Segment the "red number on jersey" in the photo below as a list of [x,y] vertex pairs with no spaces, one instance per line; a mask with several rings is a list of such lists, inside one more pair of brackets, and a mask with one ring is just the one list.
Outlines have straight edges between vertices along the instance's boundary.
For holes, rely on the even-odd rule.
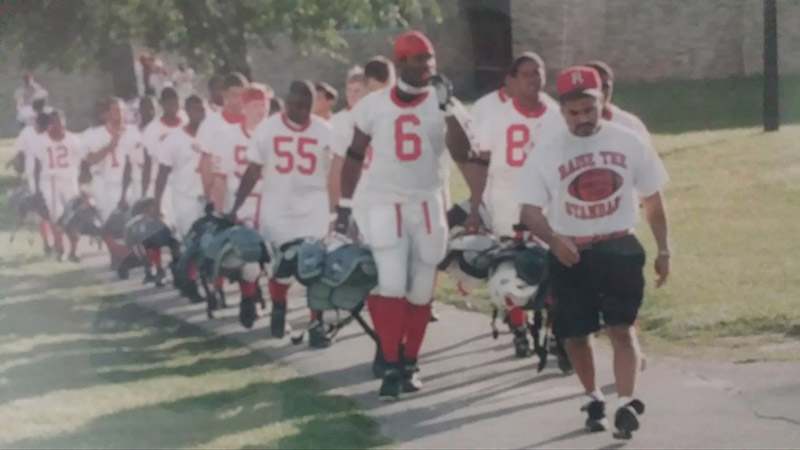
[[[234,150],[234,160],[238,168],[246,167],[248,162],[246,156],[247,146],[237,145]],[[239,170],[235,170],[235,174],[238,178],[242,177],[244,172]]]
[[506,135],[506,140],[507,144],[506,151],[506,158],[507,162],[510,167],[519,167],[523,166],[527,155],[524,149],[528,144],[530,137],[530,132],[527,126],[519,124],[515,124],[510,126],[507,130]]
[[293,169],[294,161],[291,151],[281,149],[281,143],[292,143],[293,137],[277,136],[274,139],[273,147],[277,156],[285,161],[285,165],[280,164],[276,164],[276,169],[279,173],[284,174],[289,173]]
[[[416,160],[420,157],[422,152],[421,145],[421,139],[417,134],[411,133],[406,133],[403,126],[407,123],[418,126],[421,122],[417,116],[408,114],[398,117],[395,122],[396,153],[399,160],[404,161],[412,161]],[[406,142],[409,142],[411,148],[407,148]]]
[[317,158],[315,154],[307,152],[305,149],[306,144],[316,145],[318,141],[315,139],[310,138],[300,137],[298,141],[298,155],[303,159],[309,162],[308,167],[303,167],[302,165],[298,164],[297,168],[300,173],[304,175],[309,175],[313,174],[316,168]]
[[68,155],[68,151],[67,147],[63,145],[60,145],[55,148],[55,150],[51,147],[47,148],[49,159],[49,164],[51,169],[55,169],[66,168],[69,166]]

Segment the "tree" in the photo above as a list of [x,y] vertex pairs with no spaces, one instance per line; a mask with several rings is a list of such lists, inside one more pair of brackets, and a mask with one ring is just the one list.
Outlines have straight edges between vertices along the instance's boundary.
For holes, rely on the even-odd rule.
[[0,39],[20,54],[24,65],[31,69],[44,65],[68,71],[80,66],[95,65],[112,73],[117,94],[126,95],[135,85],[132,76],[130,46],[131,42],[139,42],[151,48],[172,51],[186,58],[196,68],[216,71],[239,70],[249,75],[248,46],[257,41],[269,47],[277,34],[287,33],[304,52],[335,52],[346,44],[336,32],[343,28],[368,30],[387,25],[406,25],[408,19],[429,16],[438,18],[440,13],[435,0],[116,0],[2,0],[0,16],[6,19],[0,30]]

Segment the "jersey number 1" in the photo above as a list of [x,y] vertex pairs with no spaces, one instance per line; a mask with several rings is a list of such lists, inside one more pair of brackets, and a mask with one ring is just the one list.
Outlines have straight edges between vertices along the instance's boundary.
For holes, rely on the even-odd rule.
[[59,145],[54,151],[52,147],[47,148],[49,159],[49,164],[51,169],[61,168],[65,168],[69,166],[68,159],[68,151],[67,147],[63,145]]

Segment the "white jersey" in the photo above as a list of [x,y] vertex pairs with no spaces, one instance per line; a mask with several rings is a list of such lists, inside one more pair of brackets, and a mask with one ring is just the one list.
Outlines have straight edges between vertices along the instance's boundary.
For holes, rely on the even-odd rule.
[[474,102],[470,110],[472,122],[478,129],[482,123],[483,123],[487,116],[500,107],[508,102],[511,99],[502,88],[490,92],[484,95]]
[[566,130],[549,136],[528,158],[519,179],[517,195],[519,203],[537,206],[546,209],[550,225],[556,233],[573,237],[593,236],[629,230],[635,226],[639,219],[639,196],[646,197],[655,194],[664,187],[668,180],[668,175],[658,155],[650,143],[640,135],[617,124],[603,121],[597,133],[588,137],[579,137]]
[[644,136],[649,140],[650,136],[649,132],[643,122],[638,117],[633,114],[623,110],[615,105],[610,104],[603,110],[603,118],[606,120],[620,125]]
[[77,180],[80,169],[80,163],[83,156],[83,144],[78,136],[70,132],[66,132],[65,136],[60,140],[55,140],[46,133],[36,135],[32,143],[32,147],[33,157],[39,161],[41,167],[40,178],[73,179],[77,184]]
[[513,226],[519,222],[519,206],[514,196],[519,176],[526,159],[531,151],[536,151],[536,144],[545,139],[547,135],[566,129],[566,124],[559,110],[544,103],[540,103],[540,108],[534,111],[526,110],[513,100],[500,105],[481,124],[478,135],[478,144],[481,152],[489,153],[490,157],[487,182],[483,199],[490,212],[492,229],[495,234],[504,236],[513,235]]
[[336,141],[335,145],[338,153],[344,154],[351,144],[353,139],[355,123],[352,110],[348,107],[341,110],[333,115],[330,121]]
[[545,138],[548,133],[566,130],[566,124],[559,110],[541,102],[539,110],[531,111],[526,110],[513,100],[505,103],[492,112],[480,126],[478,134],[478,143],[480,151],[490,153],[490,160],[487,190],[502,189],[513,191],[516,185],[516,181],[528,155],[535,147],[537,143]]
[[441,193],[446,181],[447,167],[447,156],[445,150],[445,117],[439,107],[437,98],[433,88],[429,88],[414,103],[406,104],[397,99],[396,86],[373,92],[360,101],[356,109],[355,120],[356,127],[371,138],[372,153],[367,176],[358,183],[366,183],[360,190],[359,201],[366,205],[381,203],[399,203],[428,199]]
[[306,124],[298,125],[290,121],[286,114],[276,114],[263,121],[255,131],[247,156],[248,161],[263,166],[262,178],[263,182],[261,189],[265,214],[293,216],[303,216],[317,212],[321,209],[326,215],[329,208],[328,200],[327,181],[335,138],[331,123],[313,115]]
[[[19,109],[17,115],[17,121],[24,124],[26,126],[30,126],[35,124],[38,114],[31,105],[26,105]],[[53,112],[53,108],[46,104],[41,112],[45,114],[49,114]]]
[[147,154],[151,159],[151,180],[155,180],[157,174],[158,162],[160,159],[159,155],[163,150],[163,142],[172,134],[177,134],[185,124],[185,120],[179,115],[176,121],[166,121],[162,118],[150,122],[143,131],[142,136],[142,140]]
[[205,99],[203,102],[205,113],[206,121],[211,115],[217,116],[221,115],[222,107],[212,103],[209,99]]
[[178,94],[181,100],[184,100],[194,93],[194,88],[195,74],[194,69],[188,68],[185,70],[176,70],[173,74],[173,83]]
[[169,183],[171,191],[178,196],[190,197],[194,198],[203,196],[203,187],[199,170],[199,165],[202,153],[198,144],[196,134],[192,134],[184,127],[168,135],[163,142],[156,163],[171,168]]
[[15,153],[22,153],[25,163],[25,172],[24,174],[30,188],[34,188],[33,182],[34,160],[34,146],[36,139],[39,135],[33,125],[28,125],[22,129],[15,142]]
[[[119,185],[121,186],[123,178],[125,160],[132,154],[134,154],[140,143],[140,134],[135,126],[125,126],[116,148],[105,156],[105,158],[93,166],[93,173],[105,183]],[[84,134],[84,148],[87,154],[97,152],[109,145],[112,139],[111,135],[106,127],[102,126],[87,130]]]

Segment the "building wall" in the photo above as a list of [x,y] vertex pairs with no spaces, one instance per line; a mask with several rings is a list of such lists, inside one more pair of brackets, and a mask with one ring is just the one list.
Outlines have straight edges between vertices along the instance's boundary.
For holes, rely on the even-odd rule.
[[[511,12],[514,54],[530,49],[539,52],[553,71],[591,59],[603,59],[615,69],[619,79],[633,81],[652,81],[664,79],[701,79],[753,75],[763,71],[763,1],[756,0],[511,0]],[[779,51],[780,69],[783,74],[800,73],[800,2],[792,0],[778,0]]]

